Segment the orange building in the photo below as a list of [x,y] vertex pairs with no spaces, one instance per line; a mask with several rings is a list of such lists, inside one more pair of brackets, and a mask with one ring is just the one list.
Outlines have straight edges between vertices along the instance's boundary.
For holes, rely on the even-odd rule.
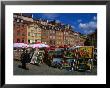
[[56,45],[57,47],[62,46],[64,46],[64,40],[63,37],[64,39],[63,34],[63,30],[59,29],[56,29]]
[[27,43],[27,24],[14,22],[13,31],[13,37],[14,43],[19,43],[17,42],[22,43]]
[[33,20],[32,18],[27,16],[23,16],[23,14],[19,13],[14,13],[13,16],[13,42],[15,43],[19,42],[20,43],[28,43],[27,34],[27,28],[29,23],[34,21]]

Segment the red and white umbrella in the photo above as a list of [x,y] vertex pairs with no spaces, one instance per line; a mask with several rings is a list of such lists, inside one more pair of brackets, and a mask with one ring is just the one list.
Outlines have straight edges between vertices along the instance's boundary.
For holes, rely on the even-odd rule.
[[39,48],[43,47],[39,44],[32,44],[28,46],[31,46],[29,47],[35,48]]
[[49,45],[45,45],[45,47],[49,48],[50,46]]
[[24,43],[15,43],[14,42],[13,47],[19,48],[23,48],[28,47],[28,45]]
[[43,47],[49,47],[49,45],[43,44],[40,45]]
[[39,48],[48,47],[50,46],[40,43],[38,44],[30,44],[29,47],[35,48]]

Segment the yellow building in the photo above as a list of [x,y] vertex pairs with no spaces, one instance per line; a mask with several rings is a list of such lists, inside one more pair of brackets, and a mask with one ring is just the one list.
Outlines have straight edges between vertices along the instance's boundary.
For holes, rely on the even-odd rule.
[[28,32],[27,30],[28,34],[27,36],[28,40],[28,43],[32,43],[41,42],[41,28],[35,23],[30,23],[28,26]]
[[35,28],[35,42],[41,42],[41,29],[36,23]]
[[43,25],[41,27],[42,32],[41,30],[41,39],[42,43],[50,45],[49,44],[49,29],[47,29],[47,27]]

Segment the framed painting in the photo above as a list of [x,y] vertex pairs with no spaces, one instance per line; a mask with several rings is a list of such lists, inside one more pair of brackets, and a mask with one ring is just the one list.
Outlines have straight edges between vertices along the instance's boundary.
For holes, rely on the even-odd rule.
[[[1,83],[3,87],[11,87],[11,88],[24,86],[22,87],[50,87],[50,86],[54,87],[52,84],[107,84],[106,80],[107,64],[107,58],[109,58],[109,43],[107,39],[109,34],[110,16],[109,18],[110,12],[109,13],[110,6],[110,2],[106,1],[48,1],[2,1],[1,4],[2,9],[1,10],[1,49],[1,79]],[[76,85],[80,87],[85,87],[84,85]],[[52,85],[43,85],[45,84],[50,84]],[[25,83],[27,85],[21,85]]]

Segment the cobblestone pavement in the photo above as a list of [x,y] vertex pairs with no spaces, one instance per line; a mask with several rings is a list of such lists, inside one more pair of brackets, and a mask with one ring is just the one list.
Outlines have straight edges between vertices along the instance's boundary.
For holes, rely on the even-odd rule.
[[20,65],[21,65],[20,61],[14,61],[14,75],[97,75],[97,71],[96,67],[91,71],[93,72],[84,72],[72,71],[68,71],[64,69],[61,70],[56,68],[50,67],[45,64],[42,64],[39,66],[34,65],[30,64],[28,65],[29,69],[30,70],[26,70],[18,67]]

